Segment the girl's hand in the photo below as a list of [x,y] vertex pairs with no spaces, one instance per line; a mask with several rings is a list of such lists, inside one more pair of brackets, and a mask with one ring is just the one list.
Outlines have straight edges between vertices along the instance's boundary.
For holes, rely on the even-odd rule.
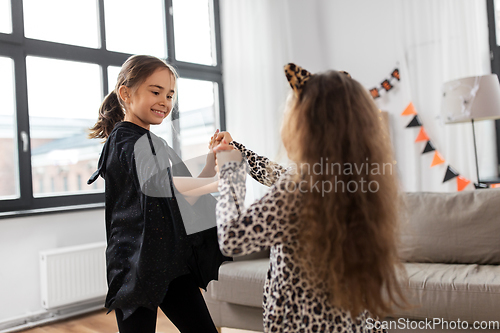
[[[225,139],[222,139],[222,140],[219,145],[216,146],[213,150],[216,155],[216,159],[215,163],[216,165],[215,169],[218,174],[220,166],[229,161],[240,161],[241,159],[241,153],[234,148],[233,146],[229,145]],[[229,154],[234,151],[235,154]]]
[[207,155],[206,162],[205,166],[202,171],[198,177],[206,178],[207,177],[211,177],[215,176],[215,159],[216,157],[214,151],[213,153],[213,148],[215,145],[215,139],[217,136],[219,132],[218,128],[210,139],[208,146],[209,151]]
[[215,137],[215,146],[219,145],[222,141],[223,140],[224,140],[228,143],[231,143],[233,140],[229,132],[225,131],[218,133]]
[[[213,152],[217,154],[218,153],[222,151],[228,151],[236,149],[233,146],[229,145],[227,141],[224,139],[222,139],[222,140],[217,146],[213,148]],[[223,131],[222,133],[224,133]]]
[[213,149],[216,145],[215,142],[215,138],[216,138],[219,132],[219,129],[217,129],[214,134],[210,139],[208,146],[209,152],[207,156],[206,165],[210,167],[211,169],[214,165],[215,161],[215,152],[214,154]]
[[214,134],[210,139],[208,146],[208,148],[211,152],[213,148],[217,145],[216,143],[216,139],[219,133],[219,129],[217,129]]
[[211,141],[209,143],[209,149],[214,153],[215,163],[216,164],[215,168],[216,172],[218,172],[217,159],[215,148],[215,147],[220,146],[223,140],[225,140],[225,145],[229,146],[231,148],[222,148],[226,150],[233,149],[237,149],[232,146],[231,146],[227,144],[233,141],[233,140],[229,132],[225,131],[221,132],[220,133],[218,129],[217,130],[214,135],[214,136],[211,137]]

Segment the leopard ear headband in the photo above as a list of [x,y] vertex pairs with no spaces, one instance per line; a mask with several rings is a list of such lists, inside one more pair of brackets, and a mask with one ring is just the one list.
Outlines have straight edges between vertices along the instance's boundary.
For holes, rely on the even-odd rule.
[[296,96],[299,96],[305,83],[309,80],[312,75],[311,73],[301,67],[296,65],[292,63],[290,63],[284,66],[284,70],[288,81]]
[[[299,96],[303,88],[305,83],[310,79],[313,74],[299,66],[292,63],[290,63],[284,66],[284,70],[288,81],[296,96]],[[351,78],[350,74],[344,71],[339,71],[346,75]]]

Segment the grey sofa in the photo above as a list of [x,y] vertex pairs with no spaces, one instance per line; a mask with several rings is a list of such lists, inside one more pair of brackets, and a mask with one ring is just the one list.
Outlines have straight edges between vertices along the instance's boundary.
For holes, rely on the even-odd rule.
[[[401,243],[399,249],[408,278],[401,277],[400,282],[413,306],[405,310],[395,308],[391,318],[385,319],[387,325],[392,320],[390,332],[401,332],[413,325],[421,324],[420,329],[432,322],[432,331],[446,331],[454,326],[459,319],[462,326],[465,321],[470,329],[474,325],[500,326],[500,189],[486,189],[482,190],[453,193],[407,193],[404,200],[405,206],[401,221]],[[233,262],[223,264],[220,268],[218,281],[212,281],[204,295],[211,314],[217,327],[228,327],[262,332],[262,299],[264,282],[269,265],[268,251],[238,258]],[[492,331],[500,332],[499,326]]]

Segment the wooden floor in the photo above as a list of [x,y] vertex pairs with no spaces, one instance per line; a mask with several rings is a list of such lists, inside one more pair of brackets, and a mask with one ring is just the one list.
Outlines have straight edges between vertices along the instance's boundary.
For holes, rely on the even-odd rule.
[[[31,333],[117,333],[118,331],[114,311],[106,316],[106,310],[101,310],[95,312],[54,323],[18,332]],[[158,315],[157,328],[156,333],[180,333],[176,328],[163,313],[160,309]],[[389,333],[393,333],[434,332],[434,330],[421,330],[397,329],[395,330],[389,330]],[[222,333],[260,333],[258,332],[226,328],[222,328]],[[450,333],[456,332],[459,330],[438,330],[435,332]],[[483,330],[486,332],[500,332],[500,330]]]
[[[76,317],[62,321],[26,330],[20,331],[26,333],[114,333],[118,332],[114,311],[106,315],[107,310],[101,310],[92,313]],[[157,327],[156,332],[159,333],[180,333],[177,329],[162,312],[160,309],[158,315]],[[221,333],[259,333],[256,332],[232,329],[223,328]]]
[[[21,331],[28,333],[109,333],[114,333],[118,332],[114,311],[106,315],[107,310],[101,310],[92,313],[53,323],[27,330]],[[176,333],[180,332],[176,328],[161,311],[158,311],[157,332],[160,333]]]

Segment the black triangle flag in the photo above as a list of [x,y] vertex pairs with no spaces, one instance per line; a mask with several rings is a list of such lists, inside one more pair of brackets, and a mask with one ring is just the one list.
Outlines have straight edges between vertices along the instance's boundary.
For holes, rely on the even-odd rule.
[[480,183],[474,183],[475,189],[482,189],[489,188],[488,184]]
[[427,143],[422,153],[423,154],[433,151],[435,151],[436,150],[434,146],[432,145],[431,141],[427,141]]
[[443,183],[458,176],[459,174],[455,171],[449,166],[448,165],[447,169],[443,182]]
[[413,127],[417,127],[422,126],[422,124],[419,119],[418,115],[415,115],[411,122],[406,126],[406,128]]

